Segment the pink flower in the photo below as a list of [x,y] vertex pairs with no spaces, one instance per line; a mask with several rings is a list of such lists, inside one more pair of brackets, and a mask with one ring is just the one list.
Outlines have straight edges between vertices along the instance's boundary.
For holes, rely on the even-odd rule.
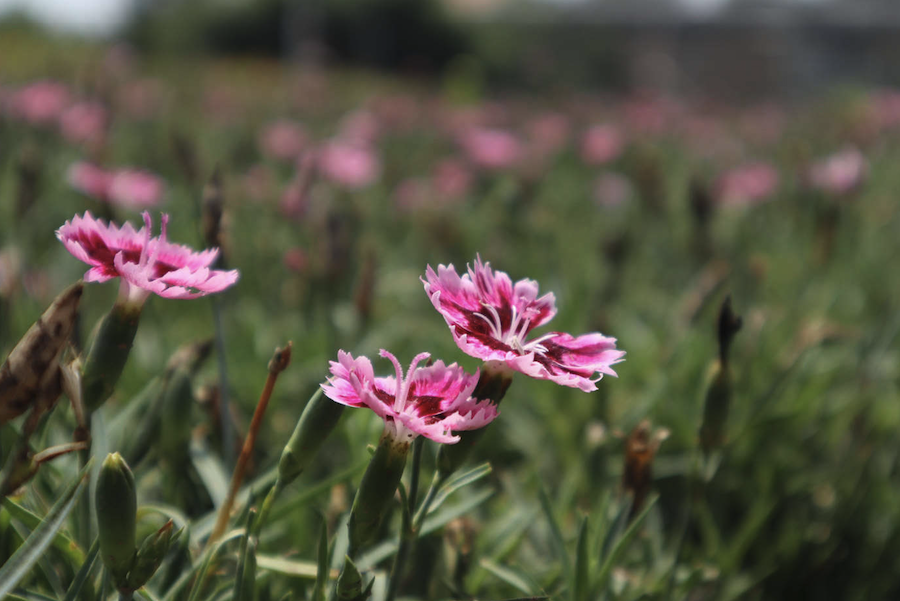
[[523,153],[522,145],[516,136],[506,130],[482,128],[472,128],[462,134],[460,138],[460,143],[472,162],[477,166],[487,169],[503,169],[513,166],[521,157]]
[[867,161],[860,151],[854,148],[849,148],[832,155],[814,164],[810,169],[808,175],[808,182],[812,187],[833,195],[843,195],[853,191],[861,185],[867,173]]
[[551,292],[538,298],[538,283],[525,278],[513,284],[506,272],[492,272],[489,263],[482,263],[479,257],[461,278],[453,266],[439,265],[437,273],[428,265],[423,285],[434,306],[444,317],[458,346],[469,355],[487,361],[495,361],[535,378],[548,380],[588,392],[596,389],[596,383],[604,374],[616,376],[611,366],[623,360],[624,352],[615,348],[616,339],[593,333],[574,337],[567,333],[551,332],[531,340],[525,339],[531,330],[550,321],[556,312],[554,296]]
[[499,415],[496,406],[487,400],[479,401],[471,397],[479,378],[478,373],[470,375],[455,363],[447,366],[440,360],[427,367],[418,367],[419,363],[429,358],[429,353],[419,353],[413,360],[405,377],[398,361],[394,355],[382,349],[379,355],[393,362],[396,376],[375,377],[371,363],[367,357],[353,358],[350,353],[339,351],[338,360],[330,362],[332,377],[322,387],[326,396],[338,403],[354,407],[368,407],[384,420],[386,432],[398,441],[409,442],[420,434],[439,443],[455,443],[460,440],[453,432],[484,427]]
[[114,171],[107,171],[95,165],[84,162],[76,162],[69,169],[67,178],[71,186],[81,192],[97,199],[127,208],[134,209],[157,205],[161,202],[164,189],[163,182],[153,174],[135,169],[122,169]]
[[166,240],[168,215],[163,214],[161,232],[159,238],[151,238],[151,219],[148,212],[143,213],[144,227],[137,231],[127,221],[121,228],[113,223],[107,224],[86,212],[83,217],[77,215],[56,231],[57,237],[71,254],[91,266],[83,278],[89,282],[104,282],[116,277],[120,278],[119,300],[141,305],[151,293],[167,298],[194,298],[221,291],[233,285],[239,279],[237,270],[228,271],[209,269],[218,255],[218,249],[210,249],[198,253],[188,247],[171,243]]
[[106,200],[112,178],[112,174],[101,168],[93,164],[79,161],[71,165],[67,174],[67,181],[72,187],[82,193],[97,199]]
[[9,102],[9,110],[13,116],[33,124],[45,124],[55,121],[69,102],[69,91],[63,84],[51,81],[38,81],[21,88],[11,95]]
[[60,128],[63,135],[69,142],[75,144],[96,142],[102,140],[105,133],[107,121],[107,111],[102,104],[95,102],[82,102],[71,106],[64,111],[60,118]]
[[380,162],[374,151],[367,145],[354,143],[341,140],[333,140],[321,150],[318,159],[319,168],[325,177],[346,188],[355,190],[367,187],[376,181],[380,172]]
[[260,132],[258,143],[263,154],[276,159],[285,160],[294,160],[308,144],[308,137],[304,129],[297,124],[286,120],[280,120],[269,124]]
[[747,164],[727,172],[720,176],[715,185],[716,197],[721,203],[728,205],[741,205],[757,203],[772,195],[777,187],[779,180],[778,172],[771,165],[761,162]]
[[109,202],[128,208],[135,209],[154,206],[161,202],[164,190],[164,185],[161,179],[149,172],[133,169],[124,169],[113,172],[108,191],[108,198]]
[[590,128],[584,135],[581,145],[581,156],[584,162],[593,166],[605,164],[617,158],[621,154],[624,147],[624,138],[616,127],[609,125],[597,125]]

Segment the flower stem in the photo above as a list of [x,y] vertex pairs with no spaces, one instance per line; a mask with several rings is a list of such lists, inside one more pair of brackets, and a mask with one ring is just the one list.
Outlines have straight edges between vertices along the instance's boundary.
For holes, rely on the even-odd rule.
[[414,546],[418,531],[414,526],[411,518],[415,507],[418,485],[423,441],[423,437],[418,437],[413,444],[412,470],[408,498],[403,493],[403,486],[399,488],[405,506],[399,539],[398,551],[396,553],[389,580],[389,587],[384,601],[393,601],[399,588],[410,549]]
[[268,366],[269,373],[254,414],[239,457],[234,470],[229,491],[225,501],[220,508],[215,526],[206,544],[207,549],[218,540],[224,532],[228,522],[234,501],[242,483],[247,464],[251,455],[259,429],[278,376],[290,363],[292,343],[288,342],[287,347],[277,349]]

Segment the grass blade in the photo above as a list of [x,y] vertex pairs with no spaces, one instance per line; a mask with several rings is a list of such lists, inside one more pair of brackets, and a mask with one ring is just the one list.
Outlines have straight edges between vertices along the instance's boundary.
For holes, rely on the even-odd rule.
[[615,564],[626,549],[631,540],[635,537],[645,519],[658,500],[660,495],[657,495],[652,498],[630,524],[619,539],[615,543],[609,553],[604,559],[601,568],[599,569],[595,585],[595,590],[600,590],[605,587],[610,574]]
[[73,508],[91,464],[89,463],[81,472],[50,510],[45,518],[26,540],[0,568],[0,600],[14,589],[20,580],[26,576],[55,538],[58,531]]
[[81,591],[91,572],[96,559],[99,553],[99,539],[96,539],[92,545],[85,560],[72,582],[63,601],[74,601],[80,597]]
[[588,552],[588,518],[586,515],[582,521],[577,540],[573,582],[572,597],[573,601],[588,601],[588,579],[590,558]]

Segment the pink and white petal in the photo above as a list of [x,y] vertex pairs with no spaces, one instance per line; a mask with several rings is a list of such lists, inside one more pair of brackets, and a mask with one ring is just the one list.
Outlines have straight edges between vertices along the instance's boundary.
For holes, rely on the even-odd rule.
[[576,337],[566,333],[559,333],[554,336],[547,338],[541,343],[546,349],[545,355],[555,363],[569,370],[588,371],[595,371],[608,375],[617,376],[611,365],[623,361],[625,352],[616,348],[616,339],[597,333],[586,334]]
[[439,360],[429,367],[419,369],[414,373],[407,399],[407,411],[420,417],[425,417],[442,413],[452,409],[460,398],[468,398],[478,383],[478,373],[471,375],[454,363],[446,367],[443,362]]
[[406,414],[402,414],[398,417],[405,428],[417,434],[439,443],[446,444],[453,444],[459,441],[459,437],[452,435],[444,425],[443,421],[424,418]]
[[488,400],[479,401],[473,398],[469,398],[464,400],[457,406],[456,410],[445,418],[441,423],[447,430],[451,431],[472,430],[484,427],[499,416],[499,411],[496,405]]
[[509,275],[501,271],[493,272],[489,262],[483,263],[478,255],[472,266],[468,270],[468,277],[473,282],[482,302],[499,308],[513,305],[513,285]]

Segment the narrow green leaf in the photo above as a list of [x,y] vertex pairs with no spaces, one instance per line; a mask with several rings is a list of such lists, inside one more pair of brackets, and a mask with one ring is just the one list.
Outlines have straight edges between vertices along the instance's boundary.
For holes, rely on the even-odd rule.
[[586,515],[582,521],[577,540],[573,584],[572,597],[573,601],[588,601],[588,579],[590,559],[588,552],[588,517]]
[[524,576],[509,568],[495,563],[487,558],[483,558],[479,563],[480,566],[504,582],[528,595],[534,594],[534,587]]
[[312,601],[325,601],[325,593],[327,589],[328,571],[328,549],[327,522],[323,519],[318,544],[316,581]]
[[369,462],[368,458],[353,466],[324,479],[305,489],[298,494],[292,497],[290,501],[282,505],[273,508],[269,522],[275,522],[286,516],[295,513],[298,508],[305,505],[312,499],[330,489],[335,485],[351,478],[366,468]]
[[27,539],[0,568],[0,599],[11,592],[22,578],[26,576],[35,564],[42,556],[46,549],[53,541],[57,532],[74,506],[79,492],[90,467],[90,462],[51,508],[46,517]]
[[205,552],[202,563],[196,573],[192,587],[187,601],[197,601],[204,586],[206,580],[206,576],[210,569],[213,560],[221,548],[232,539],[245,536],[246,532],[244,529],[239,529],[225,535],[209,549]]
[[458,490],[464,487],[472,484],[491,474],[492,468],[490,464],[486,462],[472,469],[453,476],[442,486],[435,496],[428,513],[430,514],[437,510],[449,496]]
[[[212,558],[223,545],[233,540],[244,536],[244,529],[236,529],[227,533],[212,547],[205,552],[202,558],[202,563],[198,565],[196,564],[189,570],[185,571],[169,589],[164,596],[163,601],[173,601],[180,598],[181,591],[193,581],[196,589],[201,587],[195,585],[199,580],[204,577],[209,568]],[[196,597],[199,592],[191,588],[192,597]],[[203,575],[198,574],[202,569]]]
[[643,522],[651,510],[659,499],[659,495],[656,495],[648,501],[643,509],[634,519],[621,536],[615,543],[608,555],[604,558],[603,563],[598,572],[595,583],[594,590],[601,590],[605,587],[610,574],[615,564],[627,548],[628,545],[638,532]]
[[571,562],[565,546],[565,542],[558,524],[551,507],[549,498],[541,485],[538,490],[540,503],[551,531],[552,538],[558,554],[561,560],[564,573],[571,574]]
[[233,588],[233,601],[241,601],[244,589],[245,570],[248,551],[250,544],[253,520],[256,514],[254,510],[248,513],[245,530],[246,535],[242,538],[237,568],[235,572],[235,578]]
[[[288,576],[313,580],[317,579],[318,573],[318,564],[308,561],[302,561],[292,560],[276,556],[261,554],[257,556],[257,563],[260,568]],[[336,579],[338,575],[338,571],[333,569],[328,571],[328,578],[332,580]]]
[[[429,517],[424,521],[419,535],[424,536],[441,528],[450,522],[468,513],[486,501],[494,494],[494,490],[487,488],[474,493],[463,501],[455,505],[447,507]],[[397,540],[383,542],[367,551],[356,562],[361,570],[370,569],[381,561],[393,555],[398,549]]]
[[197,472],[215,507],[219,508],[227,496],[230,483],[230,475],[226,471],[221,462],[210,450],[205,444],[192,440],[190,447],[190,455],[191,461]]
[[[0,501],[5,509],[9,512],[11,516],[24,524],[28,529],[33,530],[37,528],[42,521],[40,517],[29,510],[13,501],[9,497],[5,497]],[[84,562],[85,558],[84,553],[78,545],[62,531],[58,531],[54,537],[53,542],[53,546],[68,557],[71,563],[78,564]]]
[[63,601],[74,601],[79,598],[82,589],[89,576],[99,552],[99,539],[96,539],[92,545],[84,562],[70,585],[70,586]]

